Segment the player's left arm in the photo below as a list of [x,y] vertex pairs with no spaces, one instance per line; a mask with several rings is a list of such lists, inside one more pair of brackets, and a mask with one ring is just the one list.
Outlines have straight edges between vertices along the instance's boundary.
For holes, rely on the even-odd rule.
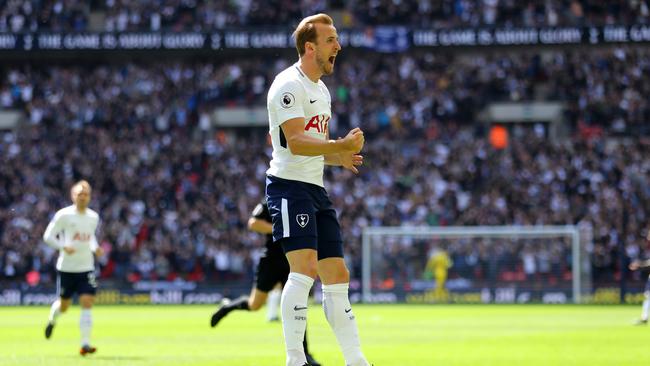
[[96,234],[97,228],[99,224],[99,219],[98,221],[95,225],[95,230],[94,230],[90,240],[90,247],[91,251],[95,254],[96,257],[100,257],[104,255],[103,249],[99,246]]
[[[341,152],[342,153],[328,154],[324,155],[324,164],[332,166],[341,166],[357,174],[359,173],[358,169],[355,167],[363,164],[363,156],[355,153],[351,151]],[[327,138],[329,141],[329,131],[327,131]]]
[[[645,270],[649,268],[650,268],[650,259],[645,260],[641,260],[637,259],[631,262],[628,267],[631,270],[639,270],[637,269]],[[650,243],[650,230],[648,230],[646,234],[644,236],[646,241]]]

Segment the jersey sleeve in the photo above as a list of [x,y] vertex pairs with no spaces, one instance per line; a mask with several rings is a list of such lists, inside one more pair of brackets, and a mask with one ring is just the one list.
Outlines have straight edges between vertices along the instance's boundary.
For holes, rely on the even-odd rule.
[[276,113],[276,122],[278,126],[282,125],[285,121],[295,118],[304,118],[305,116],[303,105],[305,98],[305,91],[303,86],[298,81],[292,80],[287,80],[289,81],[280,82],[269,97],[269,103],[270,105]]
[[46,244],[57,249],[63,248],[63,243],[56,238],[63,228],[64,224],[64,215],[59,210],[49,223],[43,235],[43,239]]
[[99,246],[97,238],[97,231],[99,224],[99,219],[97,219],[93,233],[91,237],[89,246],[92,252],[94,253],[97,249]]

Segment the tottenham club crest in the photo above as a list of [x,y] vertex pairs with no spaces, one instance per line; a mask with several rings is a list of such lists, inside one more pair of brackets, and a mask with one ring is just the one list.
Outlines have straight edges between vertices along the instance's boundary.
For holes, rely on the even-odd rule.
[[294,105],[295,101],[295,97],[290,92],[286,92],[282,94],[281,103],[282,107],[285,108],[290,108]]
[[307,214],[299,214],[296,216],[296,220],[300,227],[305,228],[309,221],[309,215]]

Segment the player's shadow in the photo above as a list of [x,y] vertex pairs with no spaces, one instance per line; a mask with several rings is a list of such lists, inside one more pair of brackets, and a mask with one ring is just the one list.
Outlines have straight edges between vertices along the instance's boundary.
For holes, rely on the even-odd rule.
[[[127,356],[106,356],[94,355],[90,355],[83,358],[89,359],[92,359],[104,361],[146,361],[147,357]],[[73,357],[78,360],[78,355],[77,357]]]

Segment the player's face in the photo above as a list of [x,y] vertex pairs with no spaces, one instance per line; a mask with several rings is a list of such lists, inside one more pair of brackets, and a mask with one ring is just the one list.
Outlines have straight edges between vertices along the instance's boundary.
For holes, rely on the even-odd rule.
[[338,41],[338,35],[334,26],[325,24],[318,23],[315,24],[317,32],[316,53],[316,62],[322,74],[327,75],[332,74],[334,67],[335,59],[338,53],[342,49]]
[[89,187],[84,185],[78,185],[73,188],[72,193],[72,199],[76,206],[81,209],[85,209],[89,204],[91,195],[91,191]]

